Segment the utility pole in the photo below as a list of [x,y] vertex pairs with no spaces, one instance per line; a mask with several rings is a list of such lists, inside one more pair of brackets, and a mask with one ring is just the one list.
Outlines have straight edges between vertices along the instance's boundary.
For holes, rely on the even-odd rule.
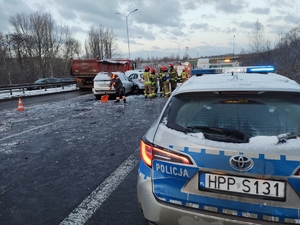
[[178,51],[179,61],[180,59],[180,43],[181,43],[185,40],[181,40],[183,41],[177,42],[173,41],[173,42],[178,44]]
[[235,43],[235,34],[233,37],[233,55],[234,57],[234,53]]

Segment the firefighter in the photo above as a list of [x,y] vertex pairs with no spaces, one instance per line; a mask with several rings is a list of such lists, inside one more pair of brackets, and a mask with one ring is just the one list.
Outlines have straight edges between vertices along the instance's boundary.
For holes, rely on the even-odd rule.
[[171,91],[174,91],[177,86],[177,82],[178,74],[176,70],[175,71],[174,67],[172,63],[170,64],[169,65],[169,71],[170,79],[171,87]]
[[162,66],[162,81],[164,93],[164,97],[167,98],[170,96],[169,82],[170,78],[168,72],[168,70],[166,66]]
[[116,100],[113,102],[117,103],[120,102],[120,98],[122,95],[122,98],[125,104],[126,102],[126,98],[123,87],[123,84],[120,78],[117,74],[113,73],[112,73],[110,77],[110,81],[109,90],[111,90],[113,86],[116,92]]
[[149,71],[150,71],[150,67],[148,66],[146,66],[142,76],[143,76],[144,82],[144,95],[146,99],[149,95],[150,98],[151,89],[152,91],[151,87],[152,89],[151,80],[151,75]]
[[156,96],[157,79],[157,78],[155,69],[156,68],[151,68],[150,70],[151,78],[150,76],[151,84],[151,91],[150,98],[155,98]]
[[181,75],[181,79],[182,83],[186,81],[187,79],[187,74],[185,69],[183,69]]
[[164,94],[164,90],[162,78],[163,74],[164,74],[162,70],[162,66],[160,66],[159,69],[158,78],[160,90],[160,96],[163,96]]

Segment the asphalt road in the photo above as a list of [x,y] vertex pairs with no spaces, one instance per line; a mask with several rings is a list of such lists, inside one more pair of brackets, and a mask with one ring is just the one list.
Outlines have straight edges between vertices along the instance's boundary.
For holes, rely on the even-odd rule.
[[114,104],[112,100],[105,104],[96,100],[92,94],[83,95],[72,93],[23,99],[24,111],[17,111],[17,100],[0,101],[0,225],[7,225],[45,225],[84,224],[119,225],[124,224],[147,225],[138,207],[136,195],[136,183],[139,155],[138,148],[140,139],[154,121],[159,114],[166,101],[164,98],[146,99],[141,95],[127,97],[127,103]]

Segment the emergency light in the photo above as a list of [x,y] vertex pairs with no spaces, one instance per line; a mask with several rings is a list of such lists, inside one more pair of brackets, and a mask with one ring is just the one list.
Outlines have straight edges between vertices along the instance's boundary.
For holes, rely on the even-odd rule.
[[274,66],[250,66],[246,67],[231,67],[213,68],[205,69],[199,68],[191,70],[191,75],[195,75],[212,74],[232,73],[270,73],[275,71],[275,70]]

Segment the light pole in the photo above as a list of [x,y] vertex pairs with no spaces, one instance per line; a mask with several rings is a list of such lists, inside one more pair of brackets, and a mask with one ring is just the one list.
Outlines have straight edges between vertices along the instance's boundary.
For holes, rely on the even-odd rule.
[[132,11],[126,16],[118,12],[114,13],[117,14],[119,14],[126,18],[126,22],[127,32],[128,48],[129,58],[130,60],[130,50],[129,39],[128,24],[128,18],[130,14],[138,10],[139,9],[136,9]]
[[178,44],[178,51],[179,61],[180,59],[180,43],[181,43],[185,40],[183,40],[179,42],[175,42],[175,41],[173,42]]
[[234,53],[235,43],[235,34],[233,37],[233,55],[234,57]]

